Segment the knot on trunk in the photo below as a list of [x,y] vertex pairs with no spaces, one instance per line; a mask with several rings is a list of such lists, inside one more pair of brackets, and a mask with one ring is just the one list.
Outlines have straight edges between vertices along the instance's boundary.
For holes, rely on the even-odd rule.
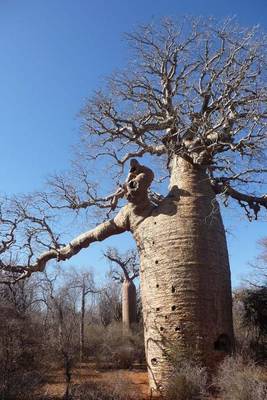
[[130,203],[137,204],[141,203],[148,198],[148,190],[154,178],[154,174],[151,169],[142,165],[134,158],[130,162],[130,170],[126,179],[123,185],[119,187],[117,191],[115,192],[111,201],[111,209],[115,209],[120,198],[125,197]]
[[130,161],[130,170],[126,180],[123,186],[125,191],[125,198],[130,202],[136,204],[141,204],[144,200],[148,198],[148,190],[154,178],[154,174],[152,170],[145,166],[140,164],[135,158]]
[[148,198],[148,190],[154,178],[154,174],[152,170],[145,166],[140,164],[135,158],[130,161],[130,170],[124,184],[120,186],[114,194],[111,200],[111,208],[113,211],[116,207],[119,199],[125,197],[130,203],[139,204],[143,201]]

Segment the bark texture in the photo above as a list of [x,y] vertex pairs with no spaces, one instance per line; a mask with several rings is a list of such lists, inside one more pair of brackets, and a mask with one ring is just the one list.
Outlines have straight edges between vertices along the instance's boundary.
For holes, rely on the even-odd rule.
[[124,332],[129,332],[132,324],[136,323],[137,319],[136,294],[136,289],[135,285],[133,281],[128,279],[129,280],[125,279],[122,286],[122,316],[123,326]]
[[150,210],[150,215],[140,222],[140,213],[146,213],[148,209],[132,214],[131,227],[139,249],[141,262],[140,274],[146,349],[150,386],[155,391],[164,391],[172,372],[171,353],[175,347],[178,352],[185,353],[190,349],[208,364],[212,364],[222,352],[230,351],[233,341],[230,271],[225,233],[218,205],[204,169],[195,167],[183,159],[177,157],[172,160],[170,188],[169,194],[158,207]]

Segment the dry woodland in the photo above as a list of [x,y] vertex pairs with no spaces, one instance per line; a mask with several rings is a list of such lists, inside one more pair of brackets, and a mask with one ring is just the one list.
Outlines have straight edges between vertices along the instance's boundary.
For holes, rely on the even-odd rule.
[[[140,299],[137,292],[137,300],[136,304],[137,320],[127,331],[123,325],[122,308],[123,294],[122,283],[118,283],[108,276],[102,287],[95,288],[93,272],[68,274],[62,269],[50,274],[45,274],[30,280],[21,281],[16,286],[1,286],[0,363],[0,398],[4,400],[38,400],[67,399],[72,400],[139,399],[147,400],[151,398],[147,375]],[[201,361],[190,346],[181,358],[181,348],[173,346],[170,353],[170,363],[173,367],[173,372],[168,382],[167,398],[181,400],[201,399],[248,400],[265,400],[267,393],[267,328],[266,321],[267,299],[267,284],[260,286],[249,286],[234,292],[233,301],[233,311],[236,349],[234,354],[221,360],[217,365],[216,370],[209,370]],[[84,300],[84,286],[87,293]]]

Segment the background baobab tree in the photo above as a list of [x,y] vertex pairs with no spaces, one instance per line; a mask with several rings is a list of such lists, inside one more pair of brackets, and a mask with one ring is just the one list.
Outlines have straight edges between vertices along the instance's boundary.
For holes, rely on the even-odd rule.
[[104,252],[104,256],[109,260],[111,266],[110,273],[113,280],[119,281],[122,285],[122,321],[125,334],[131,329],[131,326],[137,322],[137,300],[136,287],[134,281],[139,275],[139,263],[137,254],[136,250],[131,250],[124,254],[120,254],[116,248],[109,248]]
[[[67,260],[92,243],[126,231],[132,232],[138,247],[140,258],[140,274],[147,362],[151,389],[164,392],[172,371],[169,354],[174,344],[183,355],[189,345],[206,364],[213,363],[219,353],[231,352],[233,344],[230,273],[225,233],[216,196],[222,195],[226,206],[233,199],[244,209],[249,219],[257,218],[261,208],[267,209],[267,197],[264,193],[264,174],[266,170],[266,119],[267,115],[266,54],[266,37],[257,28],[245,29],[228,20],[222,22],[199,19],[185,19],[180,24],[166,19],[160,26],[147,25],[127,36],[132,52],[131,65],[124,71],[113,74],[104,89],[97,92],[87,103],[82,112],[85,135],[83,143],[87,159],[94,161],[94,171],[109,165],[109,160],[114,161],[113,165],[123,169],[127,161],[131,160],[130,172],[125,181],[113,195],[104,197],[102,188],[97,196],[95,185],[87,180],[87,175],[80,173],[85,190],[84,194],[69,180],[58,177],[52,182],[54,193],[39,195],[38,207],[25,212],[20,208],[15,224],[27,225],[24,232],[29,239],[24,249],[27,254],[27,264],[18,261],[11,263],[8,253],[16,248],[12,236],[13,223],[3,222],[9,231],[3,245],[1,264],[6,279],[11,270],[21,280],[36,271],[42,271],[50,259]],[[86,209],[93,206],[108,208],[113,212],[122,196],[129,202],[114,216],[64,245],[54,231],[49,218],[44,216],[40,203],[54,209]],[[149,190],[155,174],[135,159],[146,155],[161,157],[169,176],[169,193],[164,196],[156,196]],[[37,257],[32,250],[33,244],[46,249]],[[150,163],[151,157],[145,157],[145,164]]]

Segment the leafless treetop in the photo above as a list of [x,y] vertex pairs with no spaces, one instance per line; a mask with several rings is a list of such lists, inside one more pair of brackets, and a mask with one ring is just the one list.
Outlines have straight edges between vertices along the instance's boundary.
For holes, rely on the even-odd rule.
[[[250,219],[256,218],[261,208],[267,208],[266,182],[266,141],[267,109],[266,36],[256,27],[249,29],[241,28],[230,19],[221,22],[199,18],[186,18],[179,22],[166,19],[160,24],[143,26],[126,36],[132,52],[130,65],[124,70],[114,73],[108,80],[106,87],[98,91],[87,102],[81,114],[84,131],[83,143],[87,159],[92,160],[103,170],[107,165],[102,161],[102,156],[121,167],[130,159],[148,154],[157,156],[168,162],[175,156],[180,156],[199,168],[206,169],[215,192],[224,196],[225,205],[231,197],[241,205]],[[64,245],[62,237],[56,232],[57,222],[56,211],[98,209],[112,211],[117,207],[118,200],[125,195],[125,186],[114,180],[110,183],[111,194],[99,193],[94,167],[90,172],[81,165],[76,168],[76,175],[66,176],[59,174],[49,180],[51,191],[9,200],[3,199],[0,205],[0,267],[8,274],[19,274],[20,279],[44,268],[49,259],[64,260],[71,257],[92,241],[92,237],[102,240],[101,228],[109,235],[121,232],[106,222],[87,235],[80,235],[68,245]],[[160,202],[161,196],[153,196],[154,203]],[[38,259],[34,254],[41,254]]]
[[130,250],[123,254],[122,254],[115,248],[110,247],[104,252],[104,256],[109,260],[110,266],[110,274],[113,279],[118,281],[122,283],[126,280],[131,281],[139,276],[139,262],[138,255],[136,249]]
[[[265,183],[262,175],[267,172],[266,161],[267,82],[266,77],[266,36],[256,27],[249,29],[242,29],[230,19],[220,22],[209,19],[186,19],[178,23],[167,19],[163,21],[160,27],[151,25],[143,26],[136,32],[126,35],[133,52],[131,65],[124,71],[115,73],[109,78],[107,87],[95,93],[94,97],[89,100],[82,113],[85,131],[90,133],[89,140],[98,147],[95,158],[106,155],[111,156],[117,163],[123,165],[130,157],[140,157],[147,153],[158,156],[166,154],[169,160],[174,155],[179,155],[192,163],[208,168],[215,191],[237,199],[245,208],[248,215],[251,208],[257,214],[259,206],[266,206],[266,197],[256,194],[257,185]],[[243,187],[247,192],[249,183],[254,198],[248,198],[234,189]]]

